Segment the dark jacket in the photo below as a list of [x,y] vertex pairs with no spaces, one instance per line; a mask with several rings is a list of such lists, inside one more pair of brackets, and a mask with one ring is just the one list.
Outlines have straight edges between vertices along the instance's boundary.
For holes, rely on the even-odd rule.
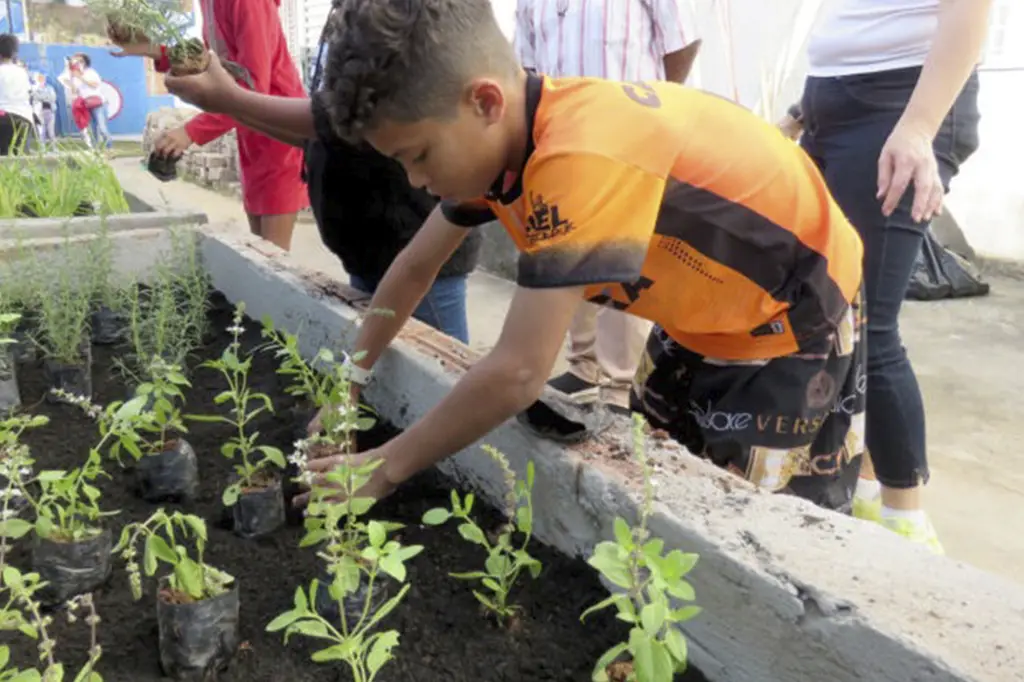
[[[429,192],[411,187],[400,163],[382,155],[368,145],[355,146],[340,139],[331,128],[325,111],[314,94],[312,98],[317,137],[306,144],[305,166],[310,202],[323,242],[331,252],[338,256],[347,272],[371,282],[378,282],[400,251],[407,245],[438,201]],[[478,229],[473,231],[441,269],[439,277],[466,275],[478,264],[482,235]]]

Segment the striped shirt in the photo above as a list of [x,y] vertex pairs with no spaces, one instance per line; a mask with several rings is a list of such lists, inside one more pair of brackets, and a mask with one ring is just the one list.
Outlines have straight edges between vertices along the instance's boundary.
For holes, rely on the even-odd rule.
[[665,80],[664,57],[685,47],[692,39],[690,31],[695,22],[690,13],[689,0],[517,0],[515,46],[521,65],[552,77],[575,76],[597,77],[623,81]]

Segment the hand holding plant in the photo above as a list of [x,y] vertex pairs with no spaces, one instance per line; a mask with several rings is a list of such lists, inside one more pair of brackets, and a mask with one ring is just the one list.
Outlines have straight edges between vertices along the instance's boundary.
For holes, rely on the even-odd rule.
[[[482,547],[487,554],[484,570],[449,574],[453,577],[466,580],[478,580],[490,592],[490,596],[473,589],[473,594],[479,602],[496,616],[500,623],[507,623],[520,607],[509,603],[509,594],[522,570],[526,569],[535,580],[542,569],[542,564],[526,551],[532,535],[533,512],[532,496],[535,474],[534,462],[528,462],[525,480],[517,481],[504,456],[492,446],[483,446],[485,450],[502,469],[507,488],[504,511],[508,520],[493,543],[470,515],[474,500],[473,493],[467,493],[463,499],[456,490],[451,491],[452,509],[436,508],[427,511],[423,517],[423,524],[434,526],[440,525],[453,518],[461,521],[458,530],[463,538]],[[522,542],[513,545],[513,535],[517,530],[522,536]]]
[[[644,448],[644,421],[639,415],[634,415],[633,428],[634,451],[642,467],[644,486],[644,496],[640,511],[639,525],[633,529],[623,518],[616,518],[614,524],[615,541],[600,542],[588,562],[611,583],[625,591],[614,594],[583,612],[581,620],[590,614],[614,605],[619,619],[632,624],[628,641],[616,645],[604,653],[596,663],[593,674],[594,682],[609,682],[611,670],[618,668],[616,680],[635,682],[671,682],[675,673],[685,671],[687,659],[686,640],[677,626],[699,614],[701,608],[691,605],[675,609],[671,599],[694,601],[695,592],[685,578],[697,561],[699,556],[674,550],[664,555],[664,541],[650,537],[647,525],[653,510],[653,488],[649,463]],[[632,656],[632,663],[615,661],[626,651]]]

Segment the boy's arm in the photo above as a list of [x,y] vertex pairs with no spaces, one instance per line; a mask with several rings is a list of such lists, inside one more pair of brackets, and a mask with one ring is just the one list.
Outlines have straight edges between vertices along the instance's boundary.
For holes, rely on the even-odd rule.
[[[529,245],[520,258],[518,289],[496,347],[466,373],[450,393],[419,421],[375,452],[384,459],[384,476],[394,485],[472,444],[506,420],[525,409],[539,397],[553,367],[586,284],[607,283],[607,296],[617,299],[623,286],[637,279],[648,250],[665,187],[664,179],[601,155],[562,154],[532,161],[524,179],[524,191],[535,198],[526,233]],[[367,356],[359,365],[369,368],[376,358]],[[400,271],[397,261],[388,272]],[[384,335],[375,337],[379,347]],[[383,304],[375,296],[374,306]]]

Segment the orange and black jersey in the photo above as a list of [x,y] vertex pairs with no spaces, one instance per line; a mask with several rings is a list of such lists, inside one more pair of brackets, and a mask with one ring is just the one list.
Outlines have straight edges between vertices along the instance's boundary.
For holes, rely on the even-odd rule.
[[818,338],[834,329],[860,287],[862,248],[858,235],[837,206],[812,160],[770,124],[723,98],[671,83],[631,84],[588,78],[551,78],[529,75],[527,101],[531,132],[527,160],[511,188],[501,176],[485,199],[461,204],[442,204],[447,219],[468,228],[498,218],[521,251],[517,283],[528,288],[585,286],[585,298],[657,322],[681,345],[703,355],[727,359],[771,358],[800,351],[803,339]]

